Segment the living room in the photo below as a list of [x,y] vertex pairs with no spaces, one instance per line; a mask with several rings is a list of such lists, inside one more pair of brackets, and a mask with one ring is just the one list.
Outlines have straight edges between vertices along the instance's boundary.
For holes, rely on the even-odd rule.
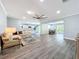
[[79,26],[78,28],[79,22],[79,9],[78,4],[79,6],[78,0],[46,0],[14,0],[0,0],[0,20],[1,18],[0,25],[0,46],[0,59],[78,59],[79,53],[79,47],[78,49],[79,41]]

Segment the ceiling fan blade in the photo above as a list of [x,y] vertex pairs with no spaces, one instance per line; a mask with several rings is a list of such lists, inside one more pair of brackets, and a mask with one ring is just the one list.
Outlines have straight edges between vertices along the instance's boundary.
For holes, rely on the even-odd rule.
[[49,18],[47,17],[41,17],[44,18]]
[[35,18],[37,17],[32,17]]
[[35,17],[39,17],[39,15],[37,14],[35,14]]
[[46,16],[44,15],[40,15],[40,17]]
[[42,17],[39,19],[45,19],[49,17],[47,17]]
[[36,19],[40,19],[40,17],[32,17]]

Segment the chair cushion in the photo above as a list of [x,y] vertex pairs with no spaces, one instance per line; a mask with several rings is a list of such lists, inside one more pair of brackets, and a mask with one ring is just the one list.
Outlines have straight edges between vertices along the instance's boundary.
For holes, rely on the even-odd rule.
[[5,42],[3,47],[6,48],[16,45],[20,44],[20,41],[18,40],[13,40]]

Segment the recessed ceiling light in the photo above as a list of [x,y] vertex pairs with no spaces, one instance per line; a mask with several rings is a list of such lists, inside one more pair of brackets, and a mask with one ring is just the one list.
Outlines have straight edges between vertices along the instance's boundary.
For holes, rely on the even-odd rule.
[[23,19],[26,19],[25,15],[24,17],[23,15]]
[[34,14],[35,13],[31,11],[27,11],[27,14],[32,15],[30,14]]
[[40,2],[44,2],[44,0],[40,0]]
[[59,10],[58,9],[56,13],[59,14],[60,14],[61,11]]

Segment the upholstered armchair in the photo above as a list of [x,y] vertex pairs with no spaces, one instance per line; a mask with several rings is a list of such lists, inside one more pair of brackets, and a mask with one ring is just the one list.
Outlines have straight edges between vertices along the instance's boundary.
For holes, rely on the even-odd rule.
[[1,35],[0,38],[1,51],[2,53],[3,49],[7,48],[18,45],[22,45],[20,36],[17,35],[12,37],[13,38],[10,38],[6,36]]

